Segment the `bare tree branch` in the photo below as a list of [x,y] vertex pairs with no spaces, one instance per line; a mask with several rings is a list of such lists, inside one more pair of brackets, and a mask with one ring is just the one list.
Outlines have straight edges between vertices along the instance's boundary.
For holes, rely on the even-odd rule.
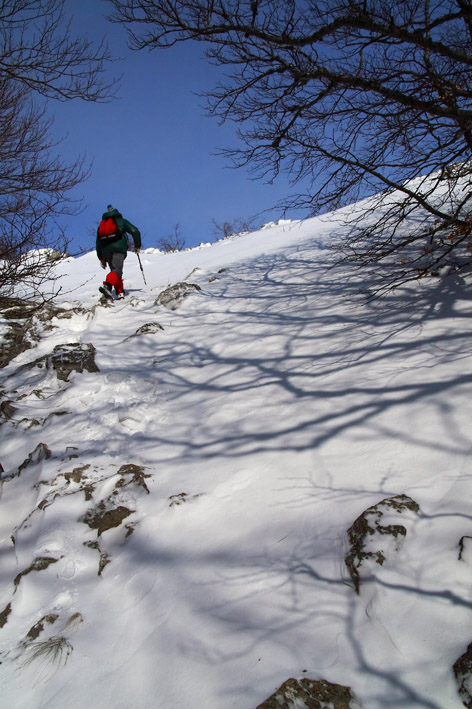
[[166,237],[161,238],[158,243],[159,248],[164,252],[169,253],[179,251],[183,249],[185,244],[185,240],[181,234],[181,227],[179,223],[174,225],[174,231]]
[[4,0],[0,5],[0,76],[7,78],[11,81],[25,86],[46,97],[62,100],[77,98],[89,101],[107,101],[113,97],[116,89],[116,81],[105,81],[106,66],[112,59],[107,44],[104,40],[98,45],[85,37],[72,37],[69,23],[64,21],[64,0]]
[[[191,40],[203,42],[209,60],[224,69],[224,80],[207,95],[209,113],[223,121],[230,120],[238,124],[239,147],[222,152],[236,166],[248,166],[257,176],[271,180],[286,171],[295,185],[304,185],[304,191],[286,200],[284,207],[303,206],[312,214],[352,203],[364,196],[381,193],[382,217],[364,232],[363,246],[373,263],[399,263],[397,282],[437,270],[445,261],[461,268],[471,262],[470,244],[472,161],[472,4],[463,0],[442,2],[399,0],[252,0],[108,0],[113,8],[112,20],[126,24],[132,47],[158,49]],[[363,235],[356,229],[344,245],[346,258],[368,262],[360,245]],[[417,227],[404,239],[397,225],[414,212]],[[440,232],[454,231],[455,238],[445,243]],[[423,246],[426,235],[430,242],[426,250]],[[423,175],[431,175],[428,181],[418,179]]]

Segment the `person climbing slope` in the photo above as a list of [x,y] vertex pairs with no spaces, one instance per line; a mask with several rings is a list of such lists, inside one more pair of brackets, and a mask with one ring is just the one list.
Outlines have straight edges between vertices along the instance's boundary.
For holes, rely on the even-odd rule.
[[112,205],[108,205],[107,210],[104,214],[97,230],[96,249],[97,255],[103,268],[106,269],[107,263],[110,271],[99,290],[106,298],[113,299],[113,287],[118,298],[124,297],[124,290],[122,277],[124,261],[127,255],[128,244],[127,233],[133,237],[135,252],[139,254],[141,247],[141,235],[139,229],[124,218],[120,212]]

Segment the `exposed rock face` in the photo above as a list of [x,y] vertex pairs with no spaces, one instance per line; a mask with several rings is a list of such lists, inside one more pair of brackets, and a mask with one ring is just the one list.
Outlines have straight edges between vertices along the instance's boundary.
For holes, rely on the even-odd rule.
[[361,706],[357,703],[353,704],[355,698],[349,687],[331,683],[323,679],[317,681],[306,678],[299,680],[291,678],[282,684],[280,688],[270,697],[257,707],[257,709],[296,709],[301,706],[310,709],[348,709]]
[[120,526],[124,519],[125,519],[135,511],[129,509],[122,505],[107,509],[106,503],[102,501],[95,508],[91,510],[83,517],[83,521],[92,529],[97,529],[97,535],[100,536],[104,532],[112,528]]
[[47,569],[50,564],[57,563],[58,559],[53,557],[37,557],[29,567],[21,572],[15,577],[14,582],[15,587],[17,587],[23,577],[27,575],[33,571],[41,571]]
[[155,302],[155,305],[160,305],[170,310],[175,310],[183,301],[186,298],[193,293],[201,290],[199,285],[183,282],[178,283],[173,285],[160,293]]
[[472,537],[466,535],[460,538],[459,545],[459,549],[458,560],[467,561],[472,566]]
[[55,613],[44,615],[37,623],[36,623],[31,627],[27,634],[27,638],[33,641],[37,639],[43,631],[46,623],[51,624],[55,623],[58,619],[59,615]]
[[[151,475],[144,472],[145,468],[134,464],[127,464],[120,467],[117,474],[124,477],[116,484],[116,489],[119,489],[129,485],[136,485],[143,488],[149,495],[150,492],[145,480],[152,477]],[[127,478],[124,476],[131,476]]]
[[388,542],[395,541],[394,548],[398,550],[400,538],[406,536],[407,530],[404,525],[388,523],[397,519],[399,515],[407,511],[417,514],[419,510],[418,504],[407,495],[400,495],[385,499],[375,505],[370,507],[358,517],[348,531],[350,550],[349,554],[344,558],[356,590],[359,594],[361,580],[359,570],[364,561],[371,560],[381,565],[385,562],[387,557],[386,546],[393,546]]
[[[144,472],[145,467],[133,464],[125,464],[120,467],[117,473],[120,477],[116,483],[113,491],[109,497],[101,501],[87,512],[81,521],[88,525],[92,529],[96,529],[98,538],[108,530],[120,526],[124,520],[136,511],[123,504],[128,498],[127,488],[142,488],[149,494],[149,489],[146,483],[146,479],[153,477]],[[128,535],[132,533],[133,526],[127,525]],[[76,480],[82,483],[82,476]]]
[[465,707],[472,709],[472,642],[467,648],[466,652],[454,663],[453,670],[456,680],[460,697]]
[[51,452],[47,445],[43,443],[39,443],[34,450],[28,456],[19,467],[17,475],[20,475],[24,469],[28,467],[29,465],[39,463],[45,460],[48,460],[51,456]]
[[56,346],[51,354],[42,357],[27,365],[27,369],[36,367],[50,369],[54,369],[59,380],[68,381],[69,375],[73,372],[83,373],[85,371],[98,373],[99,369],[95,362],[95,347],[90,343],[70,343]]
[[4,627],[4,626],[7,622],[8,617],[12,611],[11,601],[0,613],[0,629]]

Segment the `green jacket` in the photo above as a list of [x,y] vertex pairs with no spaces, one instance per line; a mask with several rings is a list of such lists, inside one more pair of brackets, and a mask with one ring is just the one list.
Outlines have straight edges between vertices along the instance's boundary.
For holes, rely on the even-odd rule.
[[113,218],[117,226],[119,236],[105,238],[99,237],[97,232],[96,247],[97,256],[101,260],[108,260],[109,256],[114,252],[118,252],[123,253],[126,257],[128,244],[127,239],[127,234],[131,235],[133,239],[135,248],[141,248],[141,234],[137,227],[132,224],[127,220],[123,218],[122,214],[118,210],[114,209],[104,213],[101,219]]

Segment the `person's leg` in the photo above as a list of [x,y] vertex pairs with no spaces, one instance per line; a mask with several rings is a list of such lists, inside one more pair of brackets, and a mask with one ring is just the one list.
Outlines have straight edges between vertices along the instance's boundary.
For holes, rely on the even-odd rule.
[[110,273],[108,274],[104,283],[110,290],[114,287],[117,293],[123,293],[123,282],[122,280],[123,266],[126,255],[118,252],[113,252],[108,259],[108,265],[110,269]]

